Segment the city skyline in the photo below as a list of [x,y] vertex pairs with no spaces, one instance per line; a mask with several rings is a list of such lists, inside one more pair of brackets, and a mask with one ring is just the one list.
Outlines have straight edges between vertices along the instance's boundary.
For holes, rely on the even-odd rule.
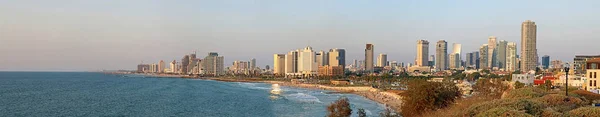
[[[389,61],[412,63],[416,54],[415,41],[422,39],[430,41],[445,40],[449,43],[461,43],[464,52],[479,51],[479,47],[487,42],[487,37],[496,36],[500,40],[517,43],[517,48],[521,46],[520,24],[528,19],[537,23],[537,56],[548,55],[554,60],[573,62],[574,55],[598,55],[593,50],[600,49],[588,43],[576,43],[598,41],[593,32],[599,32],[600,24],[594,22],[600,17],[589,16],[600,9],[593,6],[593,1],[574,3],[562,1],[546,1],[539,3],[532,1],[512,1],[492,2],[470,1],[457,1],[447,6],[443,5],[429,4],[425,1],[381,3],[375,2],[367,2],[362,6],[360,1],[300,2],[287,3],[270,1],[254,2],[239,1],[235,2],[181,1],[172,3],[156,2],[141,3],[129,2],[94,1],[114,8],[95,7],[93,3],[74,2],[70,4],[63,4],[67,1],[37,1],[35,8],[26,7],[32,1],[1,1],[0,8],[2,25],[0,32],[0,71],[78,71],[132,69],[142,61],[146,63],[155,63],[161,60],[168,61],[176,60],[181,62],[181,56],[196,51],[202,55],[211,52],[216,52],[225,57],[225,66],[229,66],[232,61],[256,58],[258,67],[273,66],[273,53],[282,53],[309,45],[316,50],[327,50],[331,48],[346,48],[346,60],[361,60],[364,56],[364,44],[370,43],[378,46],[373,53],[386,53]],[[310,10],[296,13],[299,7],[293,4],[323,6]],[[485,9],[492,3],[502,9]],[[435,54],[435,48],[429,47],[429,55]],[[358,11],[351,7],[364,7],[365,11]],[[521,56],[521,47],[516,52]],[[516,11],[529,11],[520,14]],[[503,17],[496,20],[490,17]],[[461,2],[470,3],[461,6]],[[189,10],[196,7],[203,9]],[[331,8],[325,7],[340,4]],[[432,9],[423,11],[419,9]],[[179,8],[174,7],[184,5]]]

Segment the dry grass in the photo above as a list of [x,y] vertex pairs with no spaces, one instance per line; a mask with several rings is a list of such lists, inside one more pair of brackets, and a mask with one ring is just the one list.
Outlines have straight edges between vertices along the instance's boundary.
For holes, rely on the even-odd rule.
[[499,99],[499,97],[485,96],[475,96],[473,97],[465,98],[457,100],[454,105],[452,105],[446,108],[440,109],[436,111],[432,111],[424,114],[421,116],[426,117],[441,117],[452,116],[452,117],[464,115],[465,114],[464,110],[468,109],[471,106],[478,103],[491,101],[495,99]]
[[588,100],[593,101],[600,100],[600,94],[593,93],[588,91],[582,90],[578,90],[570,92],[581,96],[586,98]]

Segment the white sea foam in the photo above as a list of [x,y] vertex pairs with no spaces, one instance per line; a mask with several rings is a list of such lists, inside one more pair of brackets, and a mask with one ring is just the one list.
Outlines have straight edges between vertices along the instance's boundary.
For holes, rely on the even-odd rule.
[[301,102],[311,102],[322,103],[318,98],[312,95],[301,93],[295,93],[297,94],[293,94],[285,95],[284,97],[289,100]]
[[251,89],[264,90],[269,90],[272,88],[266,87],[256,86],[256,83],[238,83],[238,85],[242,87]]

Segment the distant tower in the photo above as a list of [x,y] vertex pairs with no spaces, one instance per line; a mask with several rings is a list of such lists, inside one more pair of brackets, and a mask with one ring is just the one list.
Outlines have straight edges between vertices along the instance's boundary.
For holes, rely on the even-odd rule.
[[498,67],[501,69],[503,69],[507,70],[507,57],[508,51],[507,53],[508,49],[507,50],[508,46],[508,42],[504,40],[500,40],[498,43],[497,52],[498,52],[497,57],[498,62],[496,63],[498,63]]
[[435,61],[436,65],[436,69],[440,71],[442,70],[446,70],[448,67],[448,56],[447,47],[448,49],[447,42],[444,40],[439,40],[436,45],[436,55],[437,57]]
[[165,64],[163,60],[160,60],[158,66],[158,73],[163,73],[163,72],[165,68]]
[[365,53],[365,71],[369,72],[373,72],[374,68],[374,45],[372,44],[366,44]]
[[507,44],[506,59],[506,67],[505,67],[507,71],[516,71],[518,69],[517,54],[517,44],[514,42],[510,42]]
[[542,65],[543,69],[548,69],[550,65],[550,56],[546,55],[542,57]]
[[[419,66],[430,66],[428,65],[429,47],[429,42],[426,40],[418,40],[417,43],[417,50],[416,65]],[[439,59],[439,56],[438,57]]]
[[345,68],[346,64],[345,63],[345,49],[341,49],[335,48],[334,49],[330,49],[328,53],[329,53],[328,56],[329,66],[342,66],[342,68]]
[[490,36],[488,39],[488,65],[489,69],[491,69],[495,67],[498,67],[497,63],[498,57],[497,58],[498,53],[497,46],[497,38],[494,36]]
[[528,20],[522,23],[521,38],[521,52],[520,56],[521,60],[521,71],[528,72],[526,71],[536,70],[537,64],[538,62],[537,57],[538,59],[536,44],[537,43],[536,39],[537,25],[532,21]]
[[277,75],[283,76],[285,73],[285,54],[274,54],[274,63],[273,67],[274,67],[273,72],[276,76]]
[[387,61],[387,54],[379,54],[377,61],[377,66],[380,67],[384,67],[388,65],[386,65]]
[[490,67],[488,63],[489,55],[487,54],[489,54],[488,50],[489,52],[488,44],[485,44],[480,47],[479,55],[480,53],[479,59],[480,69],[490,69]]

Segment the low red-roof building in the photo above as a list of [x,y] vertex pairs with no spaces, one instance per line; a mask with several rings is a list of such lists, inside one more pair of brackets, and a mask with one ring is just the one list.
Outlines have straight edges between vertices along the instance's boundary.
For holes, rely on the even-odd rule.
[[544,84],[546,80],[550,80],[553,85],[554,85],[555,81],[559,79],[558,78],[550,76],[546,76],[542,77],[542,79],[538,79],[534,80],[534,85],[539,85]]

